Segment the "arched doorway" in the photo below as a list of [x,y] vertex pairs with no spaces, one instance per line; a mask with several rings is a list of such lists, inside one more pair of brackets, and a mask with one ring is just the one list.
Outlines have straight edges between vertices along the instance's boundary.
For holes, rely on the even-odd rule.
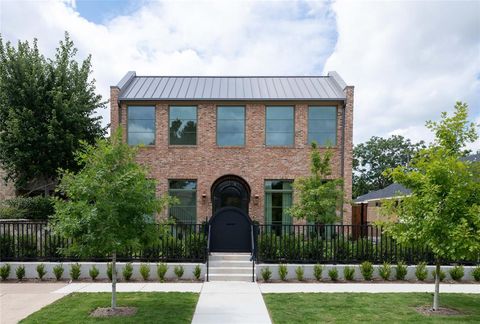
[[247,182],[241,178],[233,175],[229,175],[219,178],[212,186],[212,204],[213,216],[209,222],[211,228],[210,247],[212,252],[247,252],[251,251],[250,229],[252,222],[248,215],[248,210],[250,198],[250,189]]

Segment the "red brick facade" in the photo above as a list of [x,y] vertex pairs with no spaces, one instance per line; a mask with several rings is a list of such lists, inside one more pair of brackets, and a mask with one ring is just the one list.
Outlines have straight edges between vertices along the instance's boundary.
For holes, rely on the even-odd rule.
[[[307,141],[307,118],[309,105],[337,106],[337,142],[333,162],[334,177],[344,177],[345,201],[343,215],[343,223],[351,222],[352,160],[353,87],[349,86],[345,88],[347,101],[325,101],[247,102],[208,102],[204,101],[190,102],[178,101],[160,102],[117,102],[119,88],[111,87],[111,127],[114,132],[120,123],[125,130],[127,122],[127,106],[132,105],[156,105],[156,145],[142,148],[139,152],[138,160],[148,166],[152,176],[158,181],[157,193],[164,194],[168,189],[168,179],[197,179],[197,221],[200,222],[211,216],[212,211],[211,200],[211,188],[216,179],[225,175],[235,175],[243,178],[249,185],[251,189],[249,212],[251,218],[263,224],[264,210],[264,180],[287,179],[294,180],[299,177],[309,175],[309,160],[310,150]],[[290,105],[295,107],[295,147],[265,147],[265,107],[269,105]],[[216,142],[216,105],[241,105],[246,107],[245,130],[245,147],[217,147]],[[170,104],[179,105],[197,105],[197,146],[173,146],[168,144],[168,108]]]

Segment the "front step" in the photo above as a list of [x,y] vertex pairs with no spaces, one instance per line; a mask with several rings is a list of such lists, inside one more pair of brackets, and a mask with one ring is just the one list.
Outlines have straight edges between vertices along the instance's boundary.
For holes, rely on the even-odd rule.
[[209,257],[209,281],[243,281],[252,282],[252,262],[250,261],[251,255],[248,253],[212,253]]

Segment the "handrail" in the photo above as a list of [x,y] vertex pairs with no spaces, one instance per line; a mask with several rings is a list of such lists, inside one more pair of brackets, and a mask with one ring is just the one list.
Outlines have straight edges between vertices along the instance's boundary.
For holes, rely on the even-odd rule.
[[251,224],[251,252],[252,270],[252,282],[255,282],[255,267],[256,255],[256,251],[254,235],[254,226],[255,225]]
[[210,246],[211,226],[209,223],[208,230],[207,242],[206,253],[206,271],[207,283],[209,280],[209,264]]

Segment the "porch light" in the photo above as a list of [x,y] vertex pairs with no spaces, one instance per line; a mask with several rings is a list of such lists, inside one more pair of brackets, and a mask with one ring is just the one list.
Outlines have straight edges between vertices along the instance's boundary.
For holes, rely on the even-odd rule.
[[254,197],[254,205],[258,205],[259,203],[259,196],[257,193]]

